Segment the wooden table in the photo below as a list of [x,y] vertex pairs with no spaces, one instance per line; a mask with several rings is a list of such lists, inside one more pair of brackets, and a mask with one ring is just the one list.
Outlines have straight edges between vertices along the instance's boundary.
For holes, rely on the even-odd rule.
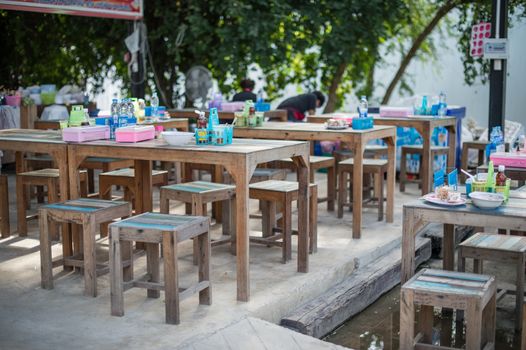
[[[198,118],[197,114],[194,111],[197,109],[174,109],[168,111],[172,117],[185,118]],[[272,120],[278,120],[283,122],[287,122],[287,110],[277,109],[279,110],[272,110],[264,112],[264,116]],[[230,112],[218,111],[218,116],[220,120],[233,120],[235,117],[235,112]],[[210,112],[206,111],[207,118]]]
[[289,157],[298,165],[299,189],[299,209],[298,268],[298,272],[308,272],[308,220],[309,144],[305,142],[254,140],[242,140],[234,139],[233,144],[224,146],[200,146],[194,145],[170,146],[161,140],[152,140],[134,144],[126,143],[118,143],[107,140],[68,145],[71,197],[74,199],[79,197],[79,185],[78,178],[75,174],[80,165],[86,157],[92,156],[105,157],[115,157],[134,160],[136,179],[141,190],[138,194],[136,212],[140,213],[152,210],[151,162],[153,160],[221,165],[229,172],[236,185],[236,209],[237,293],[237,300],[242,301],[248,301],[250,296],[249,263],[249,216],[248,209],[249,203],[248,188],[251,177],[258,164]]
[[[67,143],[63,141],[60,132],[52,131],[47,131],[27,129],[8,129],[4,130],[0,130],[0,150],[8,150],[16,152],[16,173],[20,173],[26,171],[23,157],[25,152],[36,153],[46,153],[50,155],[57,166],[58,166],[60,179],[60,200],[64,201],[69,198],[68,174]],[[77,172],[74,177],[78,177]]]
[[320,141],[339,141],[347,143],[353,151],[354,157],[353,186],[353,228],[352,232],[353,238],[360,238],[361,234],[362,218],[362,196],[363,156],[366,144],[371,140],[378,139],[383,139],[386,143],[388,147],[387,203],[386,222],[393,222],[394,195],[395,177],[395,162],[396,128],[389,126],[375,126],[374,128],[365,130],[357,130],[349,128],[342,130],[328,130],[323,125],[315,123],[267,122],[261,127],[249,128],[245,127],[239,128],[234,128],[234,136],[246,138],[291,140]]
[[402,272],[401,281],[402,285],[413,276],[415,268],[415,237],[419,230],[429,223],[435,222],[444,224],[443,255],[443,269],[448,270],[454,270],[454,252],[455,248],[454,225],[460,225],[478,227],[495,227],[505,229],[526,231],[526,198],[518,198],[510,196],[509,202],[494,210],[482,210],[469,203],[458,207],[441,206],[428,203],[422,200],[416,200],[403,206],[402,266]]
[[[149,125],[162,126],[166,129],[175,128],[181,131],[188,131],[189,129],[188,122],[188,118],[171,118],[165,119],[157,120],[151,123],[144,125]],[[42,130],[60,130],[60,121],[56,120],[49,120],[47,121],[39,120],[34,122],[34,128]]]
[[[443,127],[447,129],[448,133],[448,139],[449,151],[447,159],[447,166],[451,168],[455,167],[456,153],[456,136],[457,130],[455,117],[443,117],[439,118],[431,117],[422,117],[418,116],[409,118],[394,118],[380,117],[377,115],[372,115],[375,117],[374,121],[375,125],[385,125],[401,127],[415,128],[422,137],[423,143],[423,152],[422,167],[424,174],[421,174],[422,178],[422,195],[429,193],[431,190],[433,170],[433,161],[431,155],[431,137],[433,130],[437,127]],[[335,115],[328,115],[308,116],[308,122],[324,123]],[[338,113],[337,116],[353,117],[357,114],[347,113]]]

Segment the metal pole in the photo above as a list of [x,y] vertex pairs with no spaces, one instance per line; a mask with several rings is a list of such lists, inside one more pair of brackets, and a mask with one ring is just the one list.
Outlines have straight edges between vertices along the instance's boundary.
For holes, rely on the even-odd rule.
[[[490,75],[489,79],[490,83],[489,106],[488,131],[488,139],[493,127],[500,126],[504,134],[506,87],[506,60],[500,59],[492,59],[490,62]],[[491,37],[496,38],[507,38],[508,16],[508,0],[493,0],[492,10],[491,29]]]

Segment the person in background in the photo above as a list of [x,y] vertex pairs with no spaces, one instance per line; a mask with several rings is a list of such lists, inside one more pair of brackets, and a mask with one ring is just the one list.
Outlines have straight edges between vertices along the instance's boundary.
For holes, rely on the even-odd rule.
[[233,97],[232,101],[235,102],[243,102],[247,100],[251,100],[256,103],[257,98],[256,94],[252,92],[255,86],[255,82],[253,80],[249,79],[245,79],[240,82],[240,85],[243,91],[235,94]]
[[315,92],[303,94],[289,98],[280,103],[277,109],[286,109],[288,112],[288,120],[296,122],[302,121],[305,117],[305,113],[314,114],[316,109],[324,104],[325,100],[325,96],[319,91],[313,91]]

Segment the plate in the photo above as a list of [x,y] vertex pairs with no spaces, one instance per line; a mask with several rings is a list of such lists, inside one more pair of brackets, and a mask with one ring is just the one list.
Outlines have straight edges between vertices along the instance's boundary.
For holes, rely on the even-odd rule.
[[460,206],[466,204],[466,199],[462,198],[461,198],[457,201],[446,201],[439,199],[434,193],[430,193],[428,194],[423,196],[423,199],[434,204],[436,204],[446,206]]
[[348,125],[340,126],[332,126],[326,125],[325,128],[329,130],[340,130],[347,129],[348,127]]

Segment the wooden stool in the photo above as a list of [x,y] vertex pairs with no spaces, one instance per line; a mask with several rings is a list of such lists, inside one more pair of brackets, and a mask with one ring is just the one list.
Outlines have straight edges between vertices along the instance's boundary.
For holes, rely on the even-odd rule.
[[[30,171],[43,169],[50,168],[56,168],[57,166],[54,162],[52,157],[48,154],[27,154],[24,158],[24,171]],[[30,199],[34,197],[34,192],[33,187],[36,187],[36,195],[38,203],[44,203],[44,195],[43,186],[30,186],[29,194],[27,197],[27,208],[30,208]]]
[[[327,211],[334,211],[334,205],[336,198],[336,180],[335,161],[334,157],[324,156],[315,156],[311,155],[309,158],[309,165],[310,183],[315,183],[315,174],[317,170],[323,169],[327,169],[327,198],[318,198],[318,203],[327,201]],[[284,168],[296,171],[296,166],[290,158],[286,158],[273,163],[279,168]]]
[[[363,174],[377,175],[375,177],[378,181],[377,197],[378,204],[373,207],[378,207],[378,219],[379,221],[383,220],[384,194],[383,196],[384,181],[388,168],[388,161],[384,159],[371,159],[363,158]],[[346,204],[347,192],[346,184],[348,183],[347,174],[349,174],[352,181],[352,176],[354,164],[354,159],[350,158],[350,159],[345,160],[338,163],[338,175],[339,179],[338,198],[338,218],[343,218],[343,206],[350,206],[352,209],[352,201]],[[349,189],[352,190],[352,183]],[[371,206],[365,205],[363,207],[369,207]],[[369,202],[372,198],[367,199]]]
[[[422,158],[423,154],[423,145],[406,145],[401,147],[401,153],[399,186],[400,192],[405,192],[405,184],[408,182],[421,183],[421,178],[424,173]],[[411,155],[416,154],[420,155],[419,179],[407,179],[407,155]],[[433,162],[435,156],[443,155],[447,156],[449,151],[449,147],[445,146],[431,146],[431,162]]]
[[9,209],[9,196],[8,179],[7,175],[0,175],[0,228],[1,238],[6,238],[10,236],[10,230]]
[[[140,189],[137,186],[135,179],[135,170],[131,168],[125,168],[99,174],[99,196],[103,199],[112,199],[111,188],[113,186],[122,186],[124,189],[124,200],[134,203],[136,196]],[[152,170],[152,185],[158,185],[162,186],[168,184],[168,171]],[[134,204],[132,208],[136,208]]]
[[[489,260],[504,263],[515,263],[517,271],[516,294],[516,329],[520,330],[522,326],[522,313],[524,293],[524,279],[525,265],[526,243],[526,237],[505,235],[494,235],[481,233],[477,233],[458,246],[458,271],[465,271],[465,262],[466,258],[474,258],[474,273],[483,273],[483,260]],[[497,299],[505,295],[508,291],[504,289],[497,293]]]
[[[26,188],[28,185],[41,186],[47,186],[47,191],[48,203],[54,203],[59,201],[59,170],[50,168],[18,173],[16,176],[17,214],[18,232],[20,236],[27,236],[27,220],[36,217],[34,216],[27,217],[26,214],[27,205],[26,201],[27,195]],[[81,196],[83,197],[87,196],[87,172],[83,170],[79,170],[79,175],[81,186]],[[52,232],[57,232],[53,224]]]
[[81,163],[80,168],[87,169],[88,173],[88,187],[89,193],[95,193],[95,176],[94,174],[95,170],[99,170],[103,173],[125,168],[129,168],[134,165],[134,161],[129,159],[110,158],[98,157],[88,157]]
[[[460,272],[427,269],[423,269],[402,286],[400,305],[400,349],[453,349],[449,347],[432,346],[433,307],[450,308],[466,311],[466,350],[494,349],[495,343],[496,313],[496,283],[494,277]],[[419,333],[415,336],[415,305],[420,305]]]
[[[298,200],[298,182],[270,180],[251,184],[249,187],[249,197],[264,202],[262,213],[262,227],[263,237],[250,237],[250,241],[267,245],[274,245],[282,247],[282,262],[285,263],[291,259],[291,235],[293,234],[292,227],[292,202]],[[317,251],[317,184],[310,184],[309,188],[310,192],[309,209],[309,250],[312,254]],[[276,207],[278,203],[281,207],[282,213],[282,226],[279,234],[275,234],[276,212]],[[280,238],[283,242],[277,242]]]
[[[158,298],[162,289],[165,293],[165,311],[166,323],[173,324],[180,324],[179,307],[179,301],[199,292],[199,304],[211,305],[210,258],[209,218],[203,217],[170,215],[155,213],[146,213],[110,224],[110,275],[111,297],[111,314],[115,316],[124,316],[124,291],[134,287],[146,288],[148,298]],[[192,238],[198,243],[198,283],[186,289],[179,289],[177,244]],[[147,274],[141,278],[133,279],[133,263],[128,266],[123,266],[123,259],[132,259],[132,241],[145,243],[146,247],[147,269]],[[164,283],[160,283],[159,245],[162,245],[164,265]]]
[[[480,141],[476,141],[462,142],[461,169],[469,170],[476,169],[477,166],[484,164],[485,156],[485,152],[486,148],[489,143],[488,141],[484,141],[478,140]],[[469,151],[470,149],[474,149],[478,151],[477,162],[475,166],[471,166],[468,161]],[[460,177],[462,181],[465,181],[465,175],[462,173]]]
[[97,275],[108,271],[108,266],[97,272],[95,245],[96,225],[131,215],[131,204],[127,202],[80,198],[81,199],[45,205],[39,208],[40,237],[41,272],[42,288],[53,289],[51,241],[48,226],[48,221],[77,224],[82,226],[82,242],[83,250],[80,258],[71,255],[71,237],[63,237],[63,265],[80,267],[84,269],[84,295],[97,297]]
[[[189,204],[190,210],[187,209],[187,214],[195,216],[207,216],[207,204],[222,201],[224,205],[223,214],[224,216],[222,222],[224,235],[230,235],[231,238],[212,241],[212,247],[230,242],[231,244],[231,251],[235,253],[235,221],[233,217],[234,212],[230,210],[232,202],[235,198],[235,186],[226,184],[222,184],[200,181],[194,181],[185,183],[171,185],[161,187],[160,192],[160,211],[165,214],[169,214],[169,200],[177,200]],[[194,240],[194,262],[197,262],[197,240]]]
[[[267,168],[256,168],[250,180],[250,184],[263,181],[272,180],[285,180],[287,176],[287,173],[285,169]],[[224,183],[232,184],[232,180],[229,173],[225,171],[224,176]]]

